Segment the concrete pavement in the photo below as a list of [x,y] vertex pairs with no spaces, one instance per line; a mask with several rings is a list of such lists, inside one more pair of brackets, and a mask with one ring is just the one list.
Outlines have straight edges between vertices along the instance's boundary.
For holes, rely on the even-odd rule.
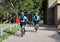
[[10,36],[7,40],[6,38],[4,41],[1,42],[60,42],[60,36],[57,32],[56,30],[58,30],[54,27],[48,26],[40,26],[36,34],[34,31],[34,27],[32,26],[27,26],[26,29],[26,34],[22,37],[20,36],[21,34],[19,30],[15,35]]

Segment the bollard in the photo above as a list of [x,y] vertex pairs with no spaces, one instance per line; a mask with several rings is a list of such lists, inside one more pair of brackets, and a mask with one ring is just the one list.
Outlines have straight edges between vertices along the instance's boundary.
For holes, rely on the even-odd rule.
[[18,24],[16,24],[16,29],[18,26]]
[[10,26],[10,31],[12,31],[12,26]]
[[0,36],[3,36],[3,31],[4,30],[0,29]]

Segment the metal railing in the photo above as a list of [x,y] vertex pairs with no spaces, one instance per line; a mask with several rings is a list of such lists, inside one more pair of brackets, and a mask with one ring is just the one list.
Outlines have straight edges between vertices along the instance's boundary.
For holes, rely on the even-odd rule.
[[16,27],[17,29],[17,24],[13,24],[2,28],[0,28],[0,36],[3,36],[3,32],[8,29],[10,30],[8,31],[12,31],[12,28]]

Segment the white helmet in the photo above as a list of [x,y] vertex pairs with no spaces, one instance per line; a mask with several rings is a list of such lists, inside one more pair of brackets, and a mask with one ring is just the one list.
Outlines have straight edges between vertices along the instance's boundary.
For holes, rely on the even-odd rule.
[[24,16],[24,12],[22,12],[21,15]]
[[37,16],[38,15],[37,11],[35,15]]

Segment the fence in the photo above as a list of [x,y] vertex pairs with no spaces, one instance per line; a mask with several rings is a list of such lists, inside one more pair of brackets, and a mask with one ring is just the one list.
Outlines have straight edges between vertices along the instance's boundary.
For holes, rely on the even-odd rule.
[[12,28],[16,27],[17,29],[17,24],[13,24],[2,28],[0,28],[0,36],[4,36],[3,35],[4,30],[10,29],[8,30],[12,31]]

